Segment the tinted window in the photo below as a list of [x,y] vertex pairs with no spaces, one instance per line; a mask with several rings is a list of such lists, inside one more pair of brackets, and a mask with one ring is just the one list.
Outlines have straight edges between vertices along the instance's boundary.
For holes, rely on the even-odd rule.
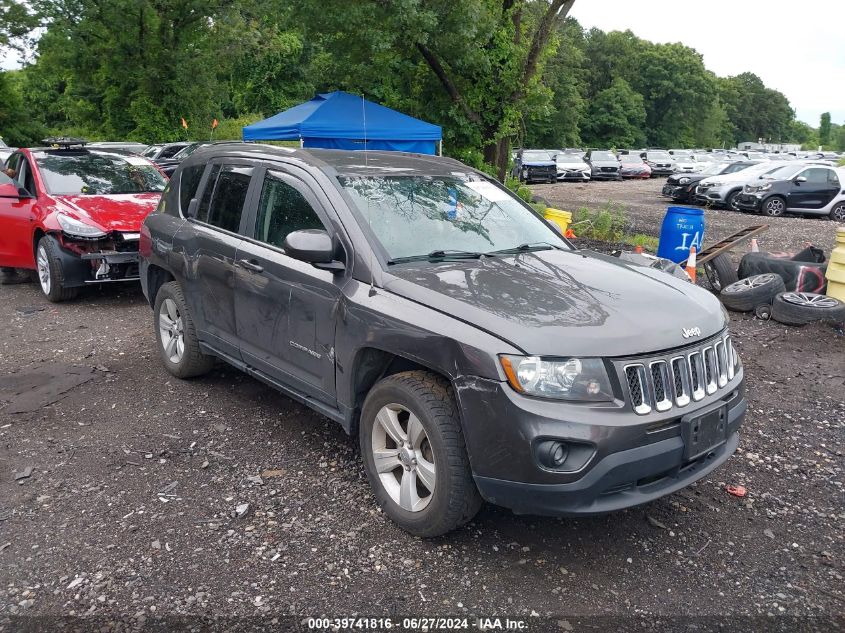
[[590,159],[594,161],[610,161],[617,160],[615,155],[609,152],[592,152],[590,155]]
[[810,168],[801,173],[802,176],[806,177],[808,183],[825,184],[827,183],[828,175],[829,170],[821,168]]
[[196,192],[205,168],[204,164],[189,166],[181,172],[179,193],[180,195],[180,211],[184,214],[186,213],[191,199],[196,196]]
[[60,150],[55,152],[36,153],[35,158],[42,178],[49,193],[59,195],[105,195],[126,194],[163,191],[167,181],[150,161],[142,157],[122,154],[102,152],[77,152]]
[[169,147],[162,149],[159,158],[164,159],[171,158],[186,146],[177,146]]
[[256,222],[255,235],[261,241],[275,246],[282,247],[285,239],[288,234],[294,231],[306,229],[326,229],[312,207],[301,193],[291,185],[284,181],[277,175],[270,172],[265,178],[262,189]]
[[197,219],[203,221],[207,221],[208,211],[220,169],[220,165],[218,164],[213,165],[199,204],[197,216]]
[[550,153],[546,152],[530,151],[525,151],[522,156],[523,162],[535,162],[552,161],[553,159]]
[[30,193],[34,195],[37,195],[34,179],[30,162],[24,158],[21,162],[21,166],[18,179],[22,182],[24,188]]
[[207,222],[220,228],[234,232],[238,232],[241,216],[246,199],[253,168],[244,166],[224,165],[218,178],[209,208]]
[[828,174],[828,183],[838,188],[840,184],[839,178],[835,172],[829,169]]

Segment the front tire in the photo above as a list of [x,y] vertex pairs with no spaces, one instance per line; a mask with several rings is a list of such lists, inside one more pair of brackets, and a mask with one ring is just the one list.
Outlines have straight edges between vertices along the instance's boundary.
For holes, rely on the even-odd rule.
[[737,190],[730,192],[726,198],[725,203],[727,209],[733,211],[739,211],[739,209],[736,205],[735,200],[739,194],[741,190]]
[[58,254],[60,247],[57,240],[48,234],[40,239],[36,248],[36,270],[39,284],[45,297],[51,302],[56,303],[72,299],[77,296],[79,287],[65,287],[61,262]]
[[378,503],[395,523],[411,534],[427,538],[443,535],[471,520],[480,508],[482,501],[473,480],[456,406],[450,384],[442,378],[426,371],[409,371],[387,377],[376,384],[365,399],[359,427],[359,437],[364,467]]
[[214,366],[214,357],[204,354],[200,349],[193,320],[178,282],[173,281],[162,285],[156,296],[154,307],[154,329],[161,358],[166,368],[173,376],[184,379],[198,376],[208,373]]
[[785,199],[779,196],[772,196],[764,201],[761,210],[762,214],[768,217],[782,217],[786,211],[786,203]]
[[830,213],[830,219],[836,221],[841,222],[845,222],[845,201],[835,204]]

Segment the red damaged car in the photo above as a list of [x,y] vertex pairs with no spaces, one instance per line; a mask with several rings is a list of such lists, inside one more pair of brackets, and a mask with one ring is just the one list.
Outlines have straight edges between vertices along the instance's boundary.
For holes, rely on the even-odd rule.
[[140,156],[99,149],[86,149],[84,140],[64,139],[45,139],[52,147],[18,150],[7,159],[4,169],[5,175],[0,184],[0,283],[15,283],[34,270],[46,299],[55,302],[71,299],[86,284],[138,280],[138,246],[142,221],[157,205],[167,180],[152,162]]

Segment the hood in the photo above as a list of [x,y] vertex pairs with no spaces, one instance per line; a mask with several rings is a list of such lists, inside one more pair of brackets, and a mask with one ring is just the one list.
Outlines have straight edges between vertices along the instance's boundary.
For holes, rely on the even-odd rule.
[[59,203],[59,210],[65,210],[79,219],[93,224],[104,231],[139,232],[144,218],[155,209],[162,194],[155,192],[133,194],[54,196]]
[[544,161],[524,161],[520,164],[525,167],[549,167],[549,166],[553,167],[557,165],[556,161],[549,160]]
[[601,166],[603,167],[608,166],[617,167],[620,165],[619,161],[614,160],[590,160],[590,164],[594,166]]
[[690,184],[694,183],[699,182],[705,178],[702,175],[694,172],[690,172],[692,173],[674,174],[667,178],[667,183],[672,184],[680,184],[679,181],[681,178],[688,179],[688,182],[684,184]]
[[485,330],[531,355],[612,357],[645,354],[695,343],[683,337],[682,328],[700,328],[702,340],[721,331],[726,324],[720,302],[707,291],[663,272],[588,251],[541,251],[522,255],[436,263],[424,262],[391,266],[384,286],[389,291]]

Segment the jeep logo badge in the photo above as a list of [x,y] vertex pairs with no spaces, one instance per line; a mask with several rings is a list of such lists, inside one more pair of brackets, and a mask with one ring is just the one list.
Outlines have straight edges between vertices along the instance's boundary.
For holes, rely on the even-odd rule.
[[700,336],[701,332],[699,327],[694,327],[692,328],[682,328],[682,332],[683,338],[687,339],[688,338]]

